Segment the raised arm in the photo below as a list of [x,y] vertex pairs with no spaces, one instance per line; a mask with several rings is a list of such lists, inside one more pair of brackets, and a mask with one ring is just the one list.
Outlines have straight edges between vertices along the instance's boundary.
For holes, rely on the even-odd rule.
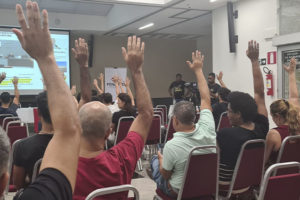
[[104,91],[104,74],[102,73],[101,72],[98,78],[100,82],[100,88],[102,91],[103,93]]
[[221,87],[226,88],[227,88],[225,84],[225,82],[224,84],[222,77],[223,79],[223,72],[221,71],[220,70],[219,75],[215,75],[217,76],[217,80],[218,80],[221,86]]
[[120,92],[118,81],[118,79],[115,75],[113,78],[112,76],[112,80],[115,85],[116,92],[116,96],[118,96]]
[[4,72],[3,71],[0,75],[0,84],[6,77],[6,73]]
[[123,82],[121,78],[119,76],[118,79],[118,84],[120,88],[121,92],[122,93],[126,93],[122,84],[123,84]]
[[297,62],[295,58],[293,58],[295,57],[291,58],[289,66],[285,66],[284,64],[284,68],[288,74],[289,78],[289,102],[294,105],[298,107],[300,107],[299,97],[296,80],[296,72],[295,74],[296,66]]
[[13,102],[14,104],[19,105],[20,103],[20,99],[19,101],[20,97],[20,94],[18,88],[18,77],[14,77],[12,81],[12,82],[14,86],[14,92],[15,98],[14,96]]
[[103,93],[103,90],[100,89],[98,83],[97,79],[94,79],[93,82],[94,86],[100,95],[101,94]]
[[268,117],[268,113],[266,107],[265,101],[264,86],[263,77],[260,69],[259,60],[259,43],[256,43],[258,42],[251,40],[253,41],[249,41],[248,45],[248,49],[246,52],[246,53],[248,57],[251,61],[252,65],[252,70],[254,89],[254,98],[256,102],[258,109],[258,113],[265,116],[266,117]]
[[190,61],[186,61],[189,66],[194,72],[197,78],[198,86],[201,98],[201,103],[200,108],[201,110],[206,109],[212,110],[210,96],[210,92],[205,78],[203,72],[203,65],[204,57],[205,56],[201,55],[201,52],[197,50],[197,51],[192,53],[192,64]]
[[128,95],[130,96],[132,105],[135,106],[134,97],[130,88],[130,80],[127,76],[126,79],[125,84]]
[[136,93],[137,107],[138,111],[138,115],[131,126],[129,131],[133,131],[141,135],[144,141],[146,141],[150,127],[152,122],[153,114],[153,107],[150,96],[144,77],[142,70],[142,66],[144,61],[144,51],[145,45],[143,41],[141,44],[141,39],[134,36],[128,38],[127,50],[122,46],[122,53],[125,61],[131,74],[131,75]]
[[78,160],[81,131],[77,109],[73,103],[69,103],[73,101],[70,90],[66,84],[56,63],[53,51],[52,41],[48,27],[48,15],[46,10],[42,11],[43,19],[42,28],[41,25],[40,12],[36,2],[27,1],[26,5],[27,9],[27,24],[26,22],[21,5],[17,4],[16,10],[21,30],[13,29],[13,31],[17,36],[24,50],[33,58],[37,61],[39,67],[46,85],[48,94],[48,103],[55,134],[47,147],[43,159],[40,170],[47,168],[53,168],[58,170],[66,176],[74,190]]
[[91,92],[90,73],[89,75],[88,64],[88,56],[89,58],[88,46],[84,39],[80,38],[77,40],[75,40],[75,48],[72,48],[73,55],[80,66],[80,80],[81,94],[81,98],[79,104],[79,109],[78,107],[79,110],[81,106],[90,101],[91,101],[91,96],[92,96]]

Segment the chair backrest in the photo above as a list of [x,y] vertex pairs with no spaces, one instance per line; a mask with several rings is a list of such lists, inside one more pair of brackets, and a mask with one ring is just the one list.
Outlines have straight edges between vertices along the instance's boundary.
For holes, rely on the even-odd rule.
[[39,122],[40,120],[38,112],[38,108],[33,108],[34,123],[34,132],[37,133],[39,132]]
[[[2,125],[3,129],[6,131],[7,130],[7,126],[8,122],[12,121],[16,121],[19,120],[20,122],[20,118],[18,117],[8,117],[4,118]],[[15,126],[19,125],[21,124],[12,124]]]
[[173,134],[176,132],[173,126],[173,121],[172,119],[174,118],[171,118],[168,123],[167,131],[166,134],[164,143],[165,143],[173,138]]
[[[290,162],[296,161],[294,162],[300,162],[300,135],[296,135],[298,136],[289,136],[284,139],[280,148],[277,160],[277,163]],[[298,169],[296,168],[285,168],[277,171],[275,171],[277,175],[290,173],[297,172]]]
[[11,114],[0,114],[0,124],[2,127],[3,122],[6,117],[13,117],[13,115]]
[[[300,163],[296,162],[288,162],[284,163],[278,163],[273,165],[268,168],[266,172],[262,181],[258,198],[258,200],[281,200],[285,199],[294,200],[299,200],[300,198],[300,172],[299,174],[300,167]],[[288,174],[277,176],[271,176],[274,172],[280,169],[284,169],[285,168],[297,168],[298,172],[296,173]]]
[[7,123],[7,129],[6,133],[9,138],[12,145],[16,140],[28,137],[28,128],[26,123],[25,123],[22,125],[18,126],[14,126],[14,125],[19,124],[21,124],[21,121],[12,121]]
[[116,136],[114,144],[115,145],[119,143],[121,141],[126,137],[131,126],[133,121],[134,121],[135,118],[131,116],[124,116],[119,119],[118,125],[116,131]]
[[168,122],[167,118],[168,120],[168,109],[166,105],[157,105],[156,108],[162,108],[164,113],[164,121],[165,119],[164,123],[167,124]]
[[132,191],[134,194],[135,200],[139,200],[139,193],[137,189],[133,186],[128,184],[126,185],[115,186],[111,187],[103,188],[95,190],[88,195],[85,200],[92,200],[96,197],[105,195],[119,193],[119,192]]
[[264,169],[265,151],[265,141],[262,139],[258,139],[254,140],[250,140],[244,143],[241,148],[236,164],[233,174],[232,178],[227,195],[228,200],[229,199],[233,190],[242,189],[251,186],[255,186],[259,185],[262,179]]
[[33,171],[31,182],[32,184],[34,182],[39,173],[40,167],[42,162],[42,158],[38,159],[40,160],[37,160],[34,166]]
[[153,113],[161,116],[161,124],[164,125],[165,123],[164,117],[164,113],[162,108],[154,108],[153,112],[155,112]]
[[229,119],[227,115],[227,112],[223,112],[220,117],[219,122],[217,127],[217,131],[222,130],[220,129],[232,127],[230,123]]
[[152,123],[149,131],[146,143],[146,145],[156,144],[161,143],[161,119],[160,115],[158,115],[154,114],[153,117]]
[[[218,177],[219,155],[218,150],[216,146],[199,146],[201,147],[196,147],[192,149],[189,155],[185,168],[183,181],[182,186],[179,191],[177,199],[199,199],[202,197],[208,197],[214,195],[218,196]],[[197,150],[208,150],[211,149],[215,150],[215,153],[197,154]]]

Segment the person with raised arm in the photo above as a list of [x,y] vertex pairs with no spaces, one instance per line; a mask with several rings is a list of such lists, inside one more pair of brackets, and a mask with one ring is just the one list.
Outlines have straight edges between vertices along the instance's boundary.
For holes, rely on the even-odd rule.
[[[20,94],[18,88],[18,78],[13,76],[12,83],[14,86],[14,95],[15,95],[12,102],[11,99],[11,95],[7,92],[2,92],[0,96],[1,104],[0,110],[0,114],[11,114],[15,116],[17,116],[16,110],[20,107]],[[2,72],[2,78],[5,78],[5,74],[4,76]]]
[[134,96],[133,96],[130,86],[130,82],[131,82],[129,78],[127,76],[126,78],[125,85],[127,93],[130,97],[131,98],[131,102],[132,106],[135,106]]
[[[190,152],[195,146],[210,145],[216,145],[216,136],[214,120],[211,110],[210,95],[207,83],[203,74],[203,64],[204,56],[198,51],[192,53],[192,62],[187,61],[189,68],[194,71],[197,78],[198,86],[201,97],[200,118],[195,125],[196,112],[193,103],[186,101],[181,101],[175,104],[174,109],[173,121],[172,121],[175,131],[173,139],[167,142],[163,150],[163,156],[159,151],[157,156],[153,156],[151,160],[150,169],[146,169],[148,174],[156,183],[158,188],[166,195],[170,197],[176,197],[183,182],[184,170]],[[206,153],[211,152],[210,150],[203,150],[198,153]]]
[[289,97],[288,101],[284,99],[280,99],[273,102],[270,106],[270,113],[274,122],[277,126],[269,131],[267,135],[266,142],[266,164],[269,165],[273,164],[277,161],[278,153],[280,149],[282,141],[287,137],[291,135],[300,135],[300,115],[298,95],[298,91],[296,83],[295,72],[297,62],[295,58],[291,58],[289,66],[284,65],[284,69],[285,69],[289,76]]
[[47,88],[47,93],[49,109],[52,122],[55,134],[47,146],[40,168],[40,172],[36,180],[23,191],[16,194],[15,199],[19,199],[23,200],[30,199],[40,200],[49,199],[72,199],[72,191],[74,190],[77,170],[81,131],[81,128],[77,109],[73,101],[70,90],[66,84],[56,63],[53,50],[53,46],[48,25],[48,14],[46,10],[42,11],[43,20],[41,20],[39,8],[37,2],[26,1],[27,17],[26,21],[21,5],[16,4],[16,11],[21,30],[13,28],[13,32],[17,35],[22,47],[31,57],[37,61],[39,67]]
[[226,88],[227,88],[223,80],[223,73],[221,70],[218,75],[215,76],[217,76],[217,80],[219,81],[221,87]]
[[[136,93],[137,105],[139,113],[133,122],[125,139],[110,149],[105,151],[105,142],[111,131],[110,127],[112,115],[109,109],[103,104],[99,102],[91,102],[83,105],[79,112],[79,115],[83,132],[81,142],[80,155],[78,168],[76,185],[73,200],[83,200],[91,192],[96,189],[125,184],[130,184],[135,168],[136,164],[142,153],[148,134],[151,124],[153,115],[152,106],[150,95],[144,79],[142,68],[144,60],[144,50],[145,44],[140,42],[142,41],[134,36],[128,38],[127,50],[122,47],[122,53],[132,77]],[[127,192],[102,197],[105,199],[127,199]]]
[[[259,44],[255,41],[250,41],[248,44],[248,49],[246,53],[252,64],[252,70],[254,90],[254,98],[247,93],[239,92],[235,91],[230,93],[228,96],[228,117],[230,122],[233,127],[231,128],[225,128],[218,131],[217,136],[217,140],[220,150],[220,162],[219,183],[222,185],[226,185],[230,184],[237,159],[242,145],[249,140],[258,139],[265,139],[269,128],[269,124],[267,111],[265,103],[264,84],[262,75],[259,64]],[[235,192],[239,193],[246,191],[250,188],[247,187]]]

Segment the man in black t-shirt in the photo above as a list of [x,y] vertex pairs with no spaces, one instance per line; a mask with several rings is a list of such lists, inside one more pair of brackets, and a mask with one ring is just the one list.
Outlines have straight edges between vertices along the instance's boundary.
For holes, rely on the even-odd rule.
[[265,103],[264,88],[263,78],[260,69],[258,60],[259,54],[259,45],[255,42],[251,41],[248,46],[247,55],[252,62],[252,66],[254,89],[254,98],[249,95],[249,94],[241,92],[231,92],[228,97],[228,118],[233,127],[220,130],[217,134],[217,140],[220,150],[220,170],[219,174],[220,184],[228,184],[231,180],[233,172],[241,147],[246,141],[256,139],[265,139],[266,136],[269,129],[268,115]]
[[[17,189],[23,188],[27,186],[31,181],[33,170],[35,164],[39,159],[43,157],[46,148],[53,135],[53,128],[48,106],[47,95],[47,91],[40,93],[37,97],[37,101],[38,113],[41,120],[42,128],[39,134],[36,134],[28,138],[21,140],[15,148],[13,159],[13,182]],[[28,177],[28,179],[25,178]]]
[[218,102],[217,93],[219,89],[221,86],[215,82],[215,77],[216,77],[215,73],[211,72],[210,74],[209,72],[208,81],[208,85],[210,92],[211,99],[211,103],[212,105]]
[[176,73],[176,81],[172,82],[170,86],[168,91],[171,97],[173,97],[173,98],[176,102],[176,103],[183,100],[184,99],[185,91],[185,81],[182,80],[182,75],[178,73],[177,75]]
[[[19,108],[19,104],[20,104],[19,100],[20,96],[18,88],[18,78],[16,77],[14,77],[12,81],[12,82],[14,86],[14,92],[15,96],[13,100],[13,102],[11,102],[11,97],[9,93],[7,92],[5,92],[1,93],[0,98],[1,101],[0,114],[11,114],[15,116],[17,116],[16,110]],[[0,79],[2,80],[6,77],[1,77]],[[1,76],[3,76],[2,74]]]
[[221,114],[227,111],[228,103],[228,96],[230,92],[230,90],[226,88],[221,87],[218,91],[218,96],[219,102],[216,103],[212,106],[214,119],[216,128],[218,126]]

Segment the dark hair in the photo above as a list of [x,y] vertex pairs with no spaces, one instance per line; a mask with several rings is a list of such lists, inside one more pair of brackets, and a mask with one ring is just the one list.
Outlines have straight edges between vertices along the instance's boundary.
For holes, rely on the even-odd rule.
[[99,102],[104,103],[104,93],[101,94],[97,96],[99,97],[97,97]]
[[182,79],[182,74],[178,73],[177,72],[176,77],[181,77]]
[[97,96],[97,91],[93,89],[92,91],[91,89],[91,95],[93,96]]
[[215,76],[215,73],[211,72],[210,74],[209,72],[209,76],[211,76],[215,78],[216,74]]
[[9,93],[7,92],[3,92],[0,96],[1,102],[5,104],[10,103],[11,97]]
[[193,103],[188,101],[181,101],[177,103],[176,103],[174,107],[174,116],[183,124],[187,125],[191,125],[194,123],[196,116],[196,112],[195,107]]
[[254,120],[257,115],[257,105],[253,97],[252,97],[247,93],[240,92],[234,91],[236,92],[231,92],[228,96],[228,103],[230,103],[230,106],[233,112],[235,113],[240,112],[241,114],[242,120],[245,122],[253,122]]
[[220,98],[224,101],[227,102],[228,100],[228,95],[229,95],[231,91],[229,89],[221,87],[218,91],[219,97]]
[[109,93],[103,93],[103,102],[106,104],[112,104],[113,103],[112,99],[112,95]]
[[132,105],[131,103],[131,99],[129,95],[125,93],[119,93],[118,98],[122,101],[124,102],[124,108],[122,108],[122,109],[127,111],[133,115],[135,115],[135,110]]
[[101,100],[97,97],[99,96],[92,96],[91,99],[91,101],[99,101]]
[[38,109],[39,115],[42,116],[42,117],[46,123],[52,124],[51,118],[48,105],[47,92],[45,91],[40,93],[39,93],[37,97],[36,98],[37,105]]

